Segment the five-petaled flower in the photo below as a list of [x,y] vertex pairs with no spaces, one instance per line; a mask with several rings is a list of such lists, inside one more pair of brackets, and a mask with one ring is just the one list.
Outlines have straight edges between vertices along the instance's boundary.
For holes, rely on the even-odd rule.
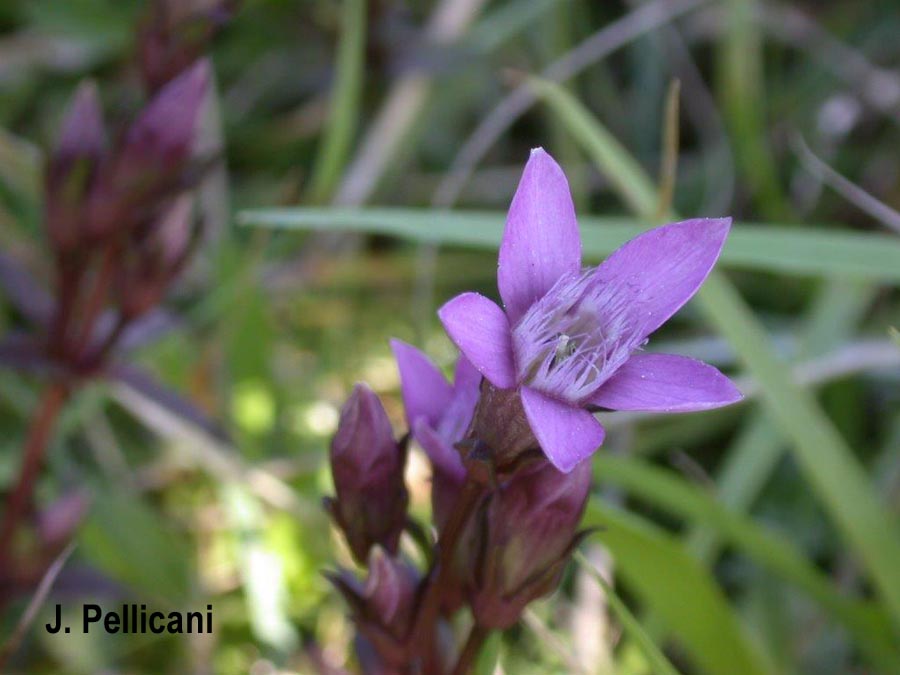
[[499,253],[498,286],[505,310],[478,293],[464,293],[448,301],[438,313],[450,337],[479,372],[496,388],[517,390],[533,434],[551,463],[566,473],[602,445],[605,430],[589,411],[599,409],[681,412],[710,409],[735,402],[742,397],[730,380],[710,365],[682,356],[640,352],[648,337],[692,297],[717,261],[730,227],[730,219],[694,219],[655,228],[624,244],[598,267],[582,269],[580,237],[569,186],[561,167],[541,148],[532,151],[508,213]]

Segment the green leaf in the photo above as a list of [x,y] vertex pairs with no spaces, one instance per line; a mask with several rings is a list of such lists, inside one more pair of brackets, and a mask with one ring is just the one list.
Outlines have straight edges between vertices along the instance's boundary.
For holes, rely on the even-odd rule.
[[[849,232],[820,227],[782,225],[734,224],[719,263],[729,268],[782,273],[801,276],[818,275],[900,283],[900,239],[886,234]],[[362,209],[301,207],[248,210],[238,216],[242,224],[284,229],[356,232],[398,236],[412,241],[441,243],[478,249],[497,250],[506,214],[481,211],[447,211],[383,207]],[[584,254],[587,260],[599,261],[626,241],[645,231],[652,223],[640,219],[624,217],[580,217]]]
[[322,202],[329,197],[340,176],[350,150],[357,124],[362,91],[365,59],[366,15],[366,0],[343,0],[341,36],[335,70],[335,82],[329,106],[329,113],[326,131],[321,142],[309,188],[309,199],[314,202]]
[[697,297],[701,307],[734,348],[761,385],[763,399],[782,431],[792,443],[791,447],[805,477],[812,485],[829,514],[869,571],[875,585],[894,618],[895,628],[900,626],[900,533],[873,488],[866,472],[810,392],[795,382],[781,360],[776,357],[769,346],[766,333],[735,289],[720,273],[712,273]]
[[748,518],[730,510],[704,491],[689,484],[672,473],[656,468],[640,460],[599,453],[593,459],[596,479],[622,487],[646,502],[681,517],[714,529],[717,535],[764,568],[801,588],[830,612],[853,636],[874,662],[878,663],[884,672],[900,672],[900,653],[892,645],[890,620],[885,614],[867,604],[844,597],[837,592],[827,577],[810,564],[788,539],[760,527]]
[[719,34],[718,57],[715,61],[718,71],[718,86],[726,120],[729,126],[738,165],[750,188],[755,192],[755,203],[768,217],[780,218],[788,209],[779,186],[778,169],[771,152],[765,120],[764,102],[766,92],[763,69],[763,41],[758,16],[761,11],[755,0],[727,0],[722,3],[724,12],[724,29]]
[[[716,476],[717,493],[723,505],[738,511],[746,510],[764,487],[786,450],[782,435],[769,414],[764,410],[754,410],[737,435],[720,463]],[[818,356],[838,346],[851,337],[855,326],[877,292],[877,288],[871,285],[830,280],[815,298],[799,340],[799,347],[795,357]],[[718,550],[716,533],[699,528],[687,535],[688,547],[701,559],[710,564]]]
[[189,595],[191,574],[190,550],[185,539],[166,524],[159,514],[134,495],[120,491],[98,491],[94,494],[90,517],[80,533],[81,551],[99,568],[116,580],[129,586],[144,596],[165,601],[173,607],[180,606]]
[[599,539],[610,549],[615,561],[617,572],[633,592],[664,621],[668,629],[697,665],[707,672],[734,675],[773,672],[768,661],[757,645],[752,642],[709,572],[687,554],[678,541],[641,518],[609,506],[597,499],[592,499],[589,504],[584,524],[601,529]]
[[598,165],[608,168],[607,175],[620,195],[634,212],[645,214],[653,213],[658,203],[653,184],[649,182],[642,168],[611,133],[603,127],[595,124],[587,110],[580,105],[571,105],[577,99],[563,87],[548,80],[531,77],[526,82],[550,107],[567,126],[569,131]]
[[289,654],[296,650],[299,640],[297,632],[288,615],[289,602],[283,567],[284,560],[274,553],[264,540],[263,532],[267,525],[265,515],[259,502],[242,487],[235,484],[226,484],[221,487],[222,504],[236,532],[236,552],[247,606],[248,616],[254,635],[260,640],[282,654]]
[[496,672],[500,657],[503,635],[501,631],[493,631],[487,638],[479,654],[474,667],[474,675],[491,675]]

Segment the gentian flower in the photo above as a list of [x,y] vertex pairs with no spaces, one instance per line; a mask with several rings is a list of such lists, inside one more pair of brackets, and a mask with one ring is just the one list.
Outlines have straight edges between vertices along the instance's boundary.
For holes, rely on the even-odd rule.
[[453,507],[466,475],[462,460],[454,445],[464,438],[478,400],[481,375],[463,355],[459,357],[452,386],[424,353],[411,345],[396,339],[390,342],[399,368],[401,380],[401,391],[409,427],[412,435],[424,449],[432,465],[432,508],[436,527],[441,531]]
[[439,316],[450,337],[479,372],[497,389],[517,391],[531,430],[544,453],[558,469],[567,472],[602,445],[605,431],[590,411],[598,408],[666,412],[705,410],[733,403],[742,397],[733,384],[713,366],[682,356],[639,352],[646,339],[693,296],[716,262],[730,227],[730,219],[694,219],[654,228],[623,245],[598,267],[582,269],[580,237],[569,186],[561,167],[541,148],[532,151],[509,210],[499,253],[498,286],[505,310],[478,293],[462,293],[439,309]]

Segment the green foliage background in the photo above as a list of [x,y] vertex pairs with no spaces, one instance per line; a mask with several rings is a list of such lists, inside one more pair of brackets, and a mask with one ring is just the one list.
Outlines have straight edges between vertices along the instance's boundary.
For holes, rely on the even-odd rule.
[[[716,274],[651,346],[704,358],[740,378],[752,394],[739,408],[678,417],[608,415],[609,446],[595,457],[596,488],[586,520],[598,528],[555,598],[536,605],[523,624],[493,642],[482,666],[510,673],[588,672],[783,673],[900,672],[900,357],[888,330],[900,324],[900,235],[889,211],[867,212],[859,189],[896,208],[900,202],[900,6],[893,2],[834,2],[517,0],[420,2],[381,0],[247,0],[213,48],[229,182],[207,185],[209,240],[169,301],[180,326],[138,352],[139,362],[229,430],[231,442],[215,438],[126,387],[97,383],[76,397],[59,425],[38,497],[44,503],[77,486],[94,495],[70,565],[94,570],[152,605],[188,608],[214,602],[217,629],[213,637],[51,636],[33,629],[13,663],[25,673],[316,672],[316,664],[351,665],[351,626],[319,571],[349,559],[318,506],[330,488],[325,458],[339,405],[355,380],[366,380],[378,391],[401,431],[402,411],[387,339],[394,336],[419,344],[448,367],[455,356],[433,310],[460,289],[495,295],[495,252],[506,208],[529,147],[543,145],[570,175],[590,260],[598,261],[623,241],[671,215],[733,215],[737,222]],[[134,28],[145,6],[133,0],[8,0],[0,5],[0,236],[1,247],[45,281],[51,272],[41,231],[39,168],[69,94],[83,76],[97,79],[110,120],[123,122],[141,100],[134,74]],[[24,430],[41,385],[36,377],[0,370],[0,484],[13,480]],[[671,79],[680,79],[678,172],[672,204],[660,197],[660,168],[667,144],[665,102]],[[511,91],[534,102],[489,144],[471,139]],[[561,82],[559,61],[578,53],[587,39],[607,45],[588,66]],[[415,460],[410,475],[415,515],[428,517],[427,470]],[[457,196],[447,182],[472,148],[482,155]],[[804,144],[856,185],[842,189],[809,158]],[[0,331],[17,329],[22,319],[0,294]],[[608,605],[594,585],[598,565],[619,593]],[[25,601],[0,618],[0,637],[12,629]]]

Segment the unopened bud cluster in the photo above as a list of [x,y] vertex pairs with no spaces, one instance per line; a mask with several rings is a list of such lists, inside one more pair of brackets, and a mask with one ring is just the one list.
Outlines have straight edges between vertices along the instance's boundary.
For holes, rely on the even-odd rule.
[[200,60],[159,89],[127,129],[113,140],[106,132],[98,92],[91,82],[80,86],[64,117],[56,146],[51,152],[45,175],[45,226],[55,260],[57,285],[54,312],[47,348],[50,357],[74,373],[88,373],[100,366],[127,327],[155,307],[190,256],[196,232],[193,201],[189,191],[199,177],[203,161],[193,156],[200,115],[210,85],[209,63]]
[[[532,436],[514,466],[494,461],[511,453],[493,445],[498,438],[521,447],[526,426],[520,404],[499,398],[463,358],[457,368],[455,384],[449,385],[422,352],[395,340],[393,347],[400,367],[406,411],[412,432],[398,443],[381,401],[366,385],[358,384],[343,407],[338,430],[332,441],[330,459],[336,495],[325,504],[356,562],[368,570],[363,580],[345,568],[328,576],[347,601],[357,629],[356,645],[359,664],[366,673],[450,673],[458,650],[448,620],[466,607],[474,624],[484,630],[505,629],[516,623],[531,600],[550,594],[558,585],[565,565],[581,536],[577,530],[590,489],[590,464],[584,462],[569,473],[562,473],[543,457]],[[408,497],[404,479],[407,440],[415,438],[429,457],[432,469],[433,540],[407,514]],[[428,569],[416,569],[401,549],[400,541],[405,529],[419,536],[409,538],[424,548],[422,558],[433,562]],[[497,427],[486,442],[478,437],[479,429],[489,417]]]

